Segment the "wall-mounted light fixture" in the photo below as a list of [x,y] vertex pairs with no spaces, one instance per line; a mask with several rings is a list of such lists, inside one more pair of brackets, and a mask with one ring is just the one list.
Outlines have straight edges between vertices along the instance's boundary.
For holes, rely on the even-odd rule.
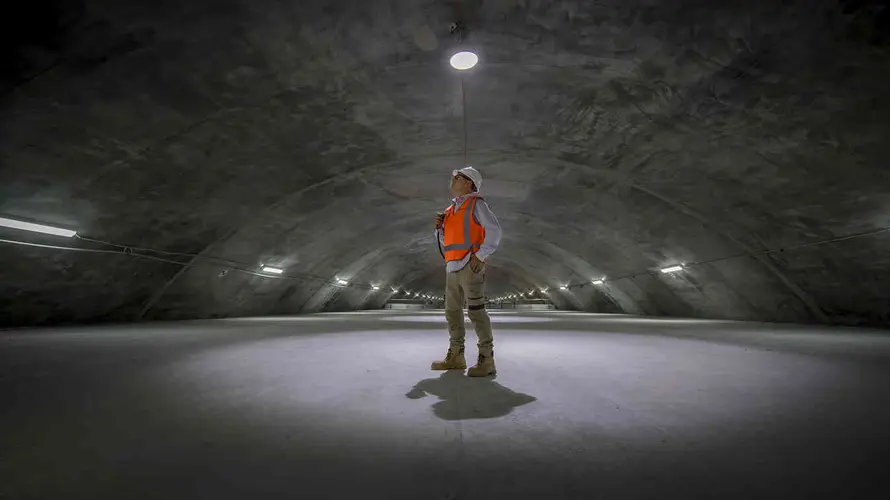
[[666,274],[668,273],[672,273],[681,271],[684,269],[682,265],[678,265],[674,266],[668,267],[661,269],[661,272]]
[[65,237],[72,237],[76,235],[77,231],[21,221],[5,218],[0,218],[0,226],[16,229],[53,235]]

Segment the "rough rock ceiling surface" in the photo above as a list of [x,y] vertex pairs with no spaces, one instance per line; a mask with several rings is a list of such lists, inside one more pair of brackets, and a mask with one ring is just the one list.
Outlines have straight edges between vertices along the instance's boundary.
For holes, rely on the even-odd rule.
[[[501,248],[488,267],[488,295],[543,288],[560,308],[741,319],[890,324],[890,228],[890,172],[886,168],[890,122],[888,13],[879,2],[635,0],[577,1],[249,1],[32,2],[34,12],[4,19],[19,28],[4,45],[14,70],[4,74],[0,103],[0,215],[71,227],[96,240],[184,254],[151,254],[167,260],[0,244],[0,323],[15,324],[292,313],[379,307],[392,295],[389,287],[441,293],[444,275],[431,228],[431,215],[447,205],[449,172],[465,162],[460,77],[446,62],[457,47],[448,25],[460,15],[470,30],[463,44],[479,53],[481,64],[465,73],[468,158],[486,176],[483,190],[506,232]],[[104,244],[0,230],[0,239],[115,250]],[[289,278],[271,279],[238,271],[239,265],[256,270],[263,262],[286,268]],[[656,270],[680,262],[694,264],[672,277]],[[333,278],[342,276],[358,286],[337,287]],[[601,276],[612,278],[603,287],[589,284]],[[379,292],[357,285],[383,284]]]

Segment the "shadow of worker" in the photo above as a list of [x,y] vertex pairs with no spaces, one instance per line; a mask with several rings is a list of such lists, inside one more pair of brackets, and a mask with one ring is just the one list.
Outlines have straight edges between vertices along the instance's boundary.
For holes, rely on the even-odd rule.
[[517,407],[536,401],[536,398],[529,395],[515,392],[497,383],[491,378],[481,378],[471,379],[458,370],[445,371],[440,377],[421,380],[405,395],[410,399],[419,399],[429,395],[437,396],[440,400],[432,405],[434,413],[438,418],[445,420],[460,420],[498,418],[508,415]]

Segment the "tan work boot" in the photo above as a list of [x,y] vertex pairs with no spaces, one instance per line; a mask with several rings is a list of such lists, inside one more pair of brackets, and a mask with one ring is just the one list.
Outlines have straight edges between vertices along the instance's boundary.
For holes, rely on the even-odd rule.
[[445,359],[441,361],[436,361],[432,363],[431,368],[433,370],[440,370],[465,369],[467,366],[463,346],[451,346],[448,350]]
[[483,377],[491,375],[496,375],[496,369],[493,348],[480,348],[477,364],[468,370],[467,375],[471,377]]

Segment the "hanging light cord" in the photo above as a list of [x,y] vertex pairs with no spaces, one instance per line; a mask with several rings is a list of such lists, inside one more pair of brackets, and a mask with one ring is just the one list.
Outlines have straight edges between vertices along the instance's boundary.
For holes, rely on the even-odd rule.
[[[460,80],[462,104],[463,126],[464,165],[469,166],[468,155],[468,128],[465,80],[463,73],[461,73]],[[460,0],[458,0],[455,5],[456,9],[457,23],[456,21],[456,30],[458,37],[458,46],[461,47],[463,40],[463,18],[462,5]]]
[[464,77],[465,76],[461,75],[461,85],[462,103],[463,125],[464,153],[464,164],[465,166],[469,165],[468,158],[468,153],[467,138],[468,134],[467,129],[467,114],[466,95],[464,81]]
[[[463,126],[464,150],[464,166],[469,166],[468,155],[468,126],[466,98],[465,83],[464,75],[461,73],[460,79],[461,87],[462,104]],[[459,44],[462,44],[462,31],[459,31]]]

